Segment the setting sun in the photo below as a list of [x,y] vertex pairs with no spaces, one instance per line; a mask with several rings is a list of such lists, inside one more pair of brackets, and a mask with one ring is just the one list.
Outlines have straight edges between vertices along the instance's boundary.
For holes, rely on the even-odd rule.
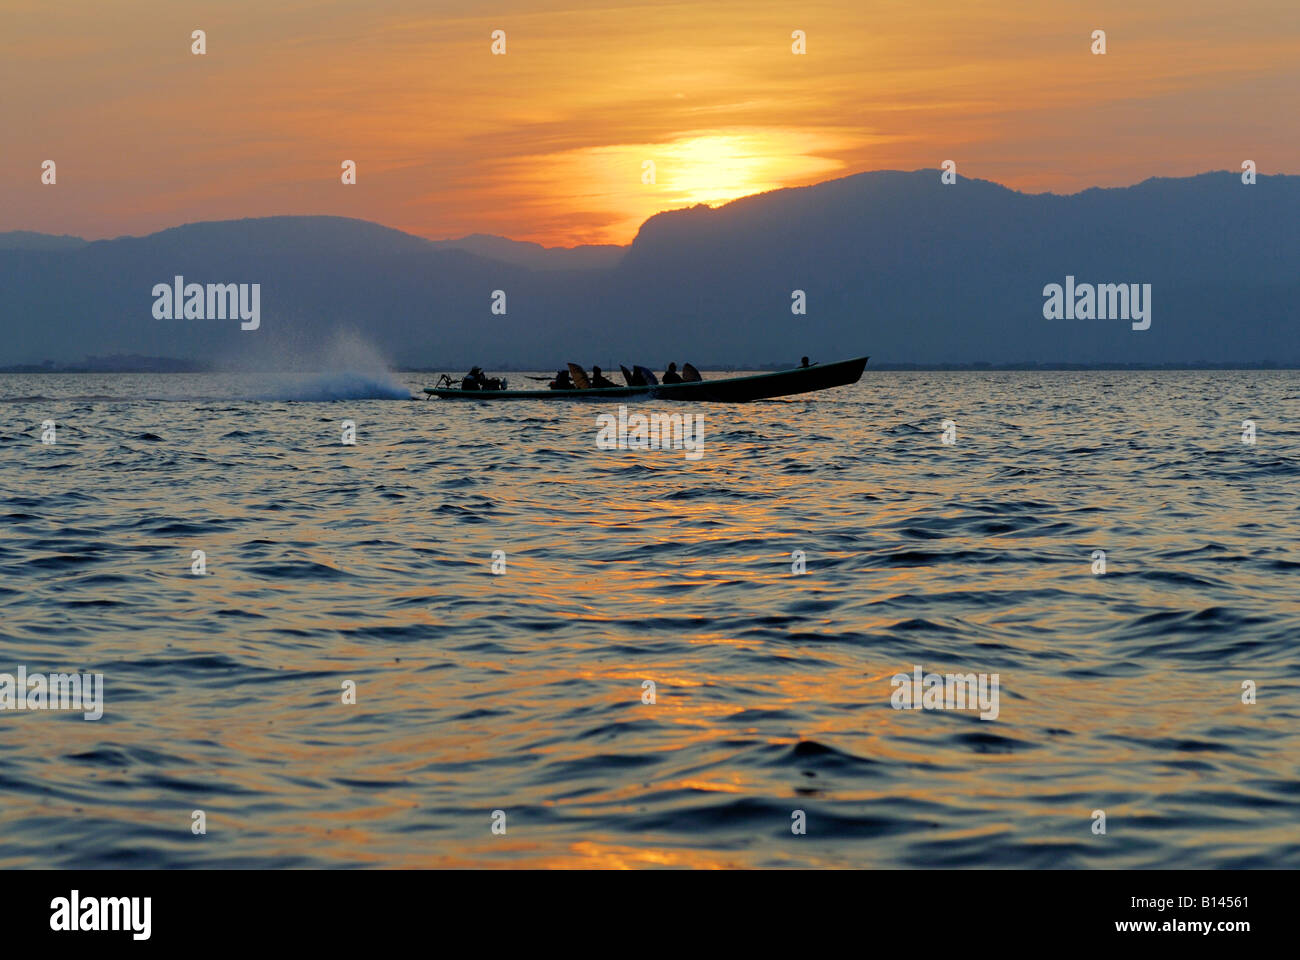
[[[604,234],[585,238],[596,242],[627,241],[645,219],[661,211],[702,204],[713,206],[745,196],[832,177],[844,171],[843,163],[821,153],[846,146],[831,136],[808,130],[749,128],[715,132],[693,132],[666,143],[624,144],[580,149],[547,156],[525,158],[512,165],[512,182],[517,192],[515,211],[531,209],[545,220],[563,213],[551,206],[561,197],[565,205],[576,202],[580,209],[614,209],[627,212],[622,219],[608,225]],[[545,233],[519,235],[518,239],[545,240]]]

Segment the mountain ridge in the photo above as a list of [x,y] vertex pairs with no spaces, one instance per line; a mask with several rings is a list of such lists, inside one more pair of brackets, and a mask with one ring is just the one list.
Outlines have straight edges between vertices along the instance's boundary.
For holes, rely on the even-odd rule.
[[[552,248],[480,234],[435,241],[357,218],[279,216],[183,224],[143,236],[90,241],[19,231],[0,234],[0,316],[13,331],[0,346],[0,365],[118,354],[232,361],[249,351],[300,354],[335,331],[350,330],[371,343],[393,363],[408,366],[498,361],[547,369],[564,359],[628,357],[649,364],[688,359],[739,366],[770,362],[773,357],[873,355],[873,364],[1070,363],[1173,364],[1299,362],[1300,176],[1270,175],[1247,187],[1233,171],[1148,179],[1127,187],[1093,187],[1073,194],[1025,193],[979,178],[941,184],[938,170],[870,172],[743,197],[726,204],[665,210],[645,220],[630,246]],[[159,321],[152,318],[150,289],[178,275],[193,283],[261,283],[263,321],[259,332],[245,333],[224,321]],[[1084,282],[1152,285],[1152,327],[1140,332],[1119,320],[1051,321],[1042,316],[1044,285],[1064,283],[1068,275]],[[790,312],[796,290],[805,292],[807,314]],[[506,314],[492,312],[497,290],[507,296]]]

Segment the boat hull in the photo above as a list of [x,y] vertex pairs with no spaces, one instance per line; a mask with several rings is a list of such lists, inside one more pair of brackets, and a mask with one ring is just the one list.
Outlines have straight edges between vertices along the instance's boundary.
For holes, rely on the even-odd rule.
[[646,398],[666,401],[734,403],[776,398],[858,383],[869,357],[848,360],[744,377],[648,386],[617,386],[598,389],[574,390],[484,391],[452,389],[424,388],[424,394],[441,399],[487,401],[504,400],[621,400]]

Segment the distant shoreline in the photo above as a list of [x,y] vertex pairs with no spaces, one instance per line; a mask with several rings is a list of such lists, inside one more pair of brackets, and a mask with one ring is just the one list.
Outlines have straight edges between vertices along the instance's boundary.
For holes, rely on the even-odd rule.
[[[1029,371],[1045,372],[1202,371],[1277,371],[1300,370],[1300,361],[1285,362],[1223,363],[1064,363],[1001,363],[975,362],[963,364],[947,363],[868,363],[867,374],[875,372],[1006,372]],[[0,365],[0,374],[195,374],[322,373],[327,371],[272,368],[241,370],[222,370],[204,362],[165,358],[95,358],[78,364],[58,364],[48,361],[36,364]],[[767,371],[792,369],[793,363],[769,363],[753,365],[696,365],[704,373],[731,373],[739,371]],[[468,370],[469,364],[453,364],[427,367],[396,367],[389,372],[401,374],[435,374]],[[517,373],[536,373],[548,371],[548,366],[490,365],[484,368],[490,372]]]

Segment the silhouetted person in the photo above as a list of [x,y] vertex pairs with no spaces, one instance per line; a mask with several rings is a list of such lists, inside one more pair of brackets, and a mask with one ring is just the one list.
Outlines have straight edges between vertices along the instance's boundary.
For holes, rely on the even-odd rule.
[[809,357],[804,355],[801,360],[801,367],[805,367],[805,368],[810,366]]
[[661,379],[662,384],[675,384],[683,382],[682,378],[676,371],[676,363],[671,361]]
[[569,371],[565,368],[558,371],[554,380],[549,383],[549,388],[555,390],[566,390],[573,389],[573,385],[570,377]]
[[463,390],[480,390],[484,389],[486,379],[483,372],[480,367],[475,366],[464,377],[461,385]]
[[593,366],[590,381],[592,388],[605,388],[617,386],[613,382],[604,377],[599,366]]

